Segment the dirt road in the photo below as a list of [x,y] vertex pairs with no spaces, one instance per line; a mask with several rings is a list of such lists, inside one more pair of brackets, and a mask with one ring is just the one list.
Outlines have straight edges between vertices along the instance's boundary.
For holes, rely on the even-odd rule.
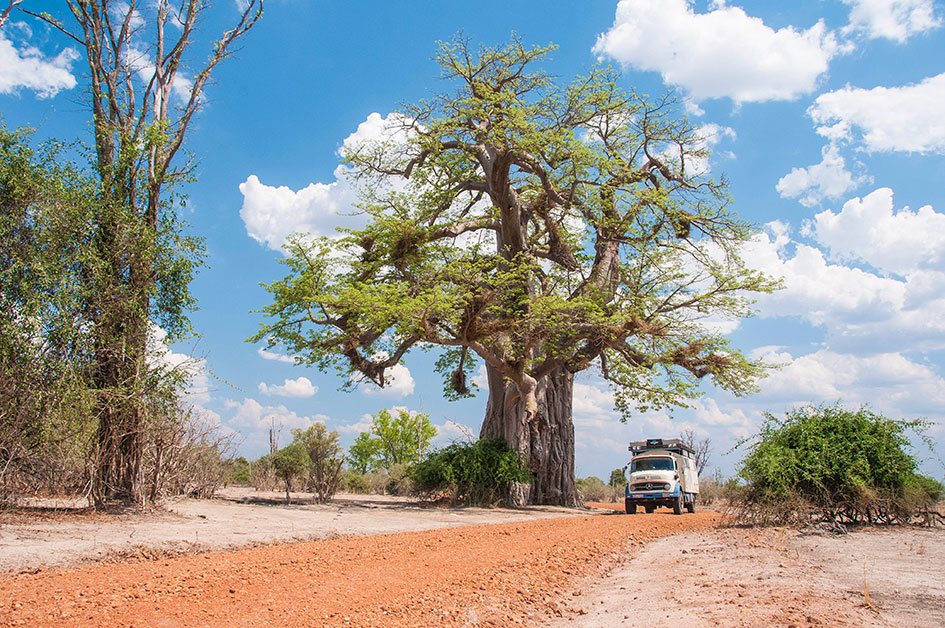
[[126,557],[164,555],[239,548],[256,543],[290,542],[342,536],[368,535],[581,515],[582,511],[558,507],[534,506],[524,509],[480,508],[430,508],[408,498],[373,495],[338,495],[330,504],[311,504],[310,495],[294,494],[292,505],[285,505],[284,493],[269,493],[241,487],[228,487],[211,500],[181,499],[165,503],[162,509],[144,514],[122,515],[104,515],[83,509],[87,504],[73,500],[43,500],[24,513],[0,512],[0,572],[29,570],[39,567],[68,566],[84,561]]
[[343,497],[331,505],[283,504],[277,496],[229,490],[224,499],[177,501],[166,510],[140,516],[37,510],[0,512],[0,593],[0,626],[202,627],[245,626],[297,627],[344,626],[549,626],[553,628],[689,628],[795,626],[934,628],[945,626],[945,530],[894,527],[859,530],[843,536],[805,534],[793,529],[716,528],[717,515],[703,512],[676,517],[667,511],[633,517],[606,512],[534,507],[522,510],[425,508],[404,498]]
[[158,561],[89,565],[0,578],[0,626],[148,627],[163,628],[209,626],[495,626],[540,625],[556,614],[586,613],[574,584],[617,564],[622,555],[658,537],[712,527],[719,515],[710,512],[679,517],[668,513],[631,517],[614,514],[548,519],[364,537],[353,537],[184,556]]
[[787,528],[719,528],[689,532],[652,541],[604,578],[591,582],[582,590],[585,613],[542,624],[552,628],[679,628],[767,628],[771,627],[876,628],[941,628],[945,622],[945,529],[895,527],[857,529],[845,535],[813,534]]

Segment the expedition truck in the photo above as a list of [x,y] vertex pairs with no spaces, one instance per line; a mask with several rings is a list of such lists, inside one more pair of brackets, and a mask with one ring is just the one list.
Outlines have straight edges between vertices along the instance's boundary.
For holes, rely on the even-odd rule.
[[649,440],[631,442],[629,448],[632,458],[625,471],[629,469],[628,480],[625,490],[625,509],[627,514],[634,514],[638,506],[643,506],[646,513],[651,513],[659,506],[672,507],[675,514],[681,515],[684,508],[691,513],[695,511],[695,503],[699,490],[699,484],[694,451],[679,439],[647,439]]

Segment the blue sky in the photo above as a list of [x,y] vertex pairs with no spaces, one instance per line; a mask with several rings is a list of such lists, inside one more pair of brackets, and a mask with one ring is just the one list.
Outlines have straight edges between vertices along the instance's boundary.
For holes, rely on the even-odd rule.
[[[804,402],[866,404],[892,417],[925,417],[937,423],[930,432],[940,454],[917,448],[925,471],[941,479],[945,434],[945,170],[945,7],[931,0],[805,0],[798,2],[689,2],[682,0],[539,2],[416,3],[267,0],[265,16],[207,88],[205,106],[192,125],[187,147],[199,160],[198,181],[188,186],[187,220],[206,241],[209,265],[192,286],[201,308],[192,317],[201,339],[172,346],[169,360],[198,359],[191,400],[209,420],[238,433],[241,453],[253,457],[266,452],[269,422],[283,426],[282,443],[289,442],[288,429],[323,420],[348,445],[379,408],[398,406],[429,413],[441,430],[440,444],[478,432],[486,398],[445,402],[428,353],[409,357],[391,389],[339,392],[340,376],[294,365],[287,356],[243,342],[257,330],[268,294],[258,284],[283,277],[280,246],[288,232],[303,230],[326,234],[351,221],[352,194],[339,167],[338,151],[345,140],[373,136],[399,104],[421,99],[442,88],[433,59],[436,43],[460,32],[475,42],[498,45],[515,33],[527,43],[558,45],[545,69],[566,80],[602,61],[622,69],[622,86],[651,94],[677,89],[713,151],[712,175],[726,175],[739,216],[758,226],[759,234],[744,253],[755,266],[783,279],[786,289],[758,301],[756,316],[729,327],[737,347],[785,366],[762,382],[759,394],[739,400],[712,388],[688,410],[648,413],[621,424],[613,410],[611,392],[592,374],[579,376],[574,388],[577,475],[606,475],[626,462],[626,442],[643,437],[674,436],[686,428],[713,441],[712,465],[732,474],[741,453],[725,454],[735,441],[756,432],[763,410],[778,414]],[[32,125],[38,138],[90,139],[82,63],[68,38],[16,11],[0,31],[0,114],[7,126]],[[238,0],[218,0],[201,32],[208,39],[236,19]],[[50,12],[68,22],[63,2],[24,0],[23,9]]]

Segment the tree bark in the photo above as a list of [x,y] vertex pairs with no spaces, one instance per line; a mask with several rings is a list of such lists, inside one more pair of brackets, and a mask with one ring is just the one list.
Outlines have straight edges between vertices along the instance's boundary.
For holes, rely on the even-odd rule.
[[535,392],[537,411],[529,411],[517,385],[504,377],[496,370],[487,366],[489,396],[480,436],[484,438],[501,438],[511,447],[519,450],[524,457],[534,477],[531,484],[510,487],[509,500],[512,505],[520,507],[530,503],[573,507],[583,505],[575,487],[574,474],[574,431],[571,413],[573,374],[560,368],[538,382]]

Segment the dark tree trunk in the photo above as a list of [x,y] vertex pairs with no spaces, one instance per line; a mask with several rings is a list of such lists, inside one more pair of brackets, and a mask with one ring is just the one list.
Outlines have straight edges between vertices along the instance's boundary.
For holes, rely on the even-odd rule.
[[97,404],[98,424],[98,464],[95,470],[93,486],[93,499],[98,507],[108,502],[119,501],[126,504],[143,502],[142,483],[143,438],[142,413],[135,396],[134,375],[136,365],[131,359],[114,356],[99,356],[95,384],[100,396]]
[[575,486],[574,469],[574,431],[571,413],[573,374],[560,369],[537,383],[536,396],[538,407],[537,412],[529,412],[516,385],[503,377],[498,371],[487,367],[489,396],[481,433],[482,438],[500,437],[523,454],[534,477],[532,484],[512,487],[509,498],[513,505],[522,506],[528,503],[569,506],[582,505]]

